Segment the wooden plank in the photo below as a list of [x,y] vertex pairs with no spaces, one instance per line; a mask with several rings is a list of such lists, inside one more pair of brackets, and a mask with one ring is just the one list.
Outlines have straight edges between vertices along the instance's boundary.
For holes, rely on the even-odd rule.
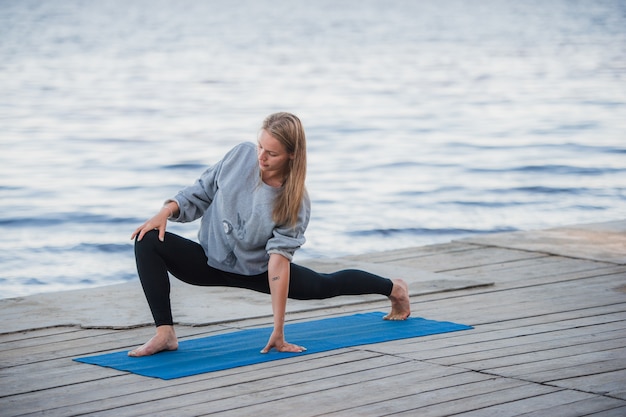
[[[141,414],[156,415],[162,411],[166,413],[179,415],[179,410],[187,406],[203,405],[208,403],[212,405],[225,402],[239,404],[249,401],[258,401],[261,395],[268,392],[283,392],[293,386],[297,389],[308,383],[314,385],[323,381],[331,381],[333,385],[338,386],[341,380],[349,380],[354,378],[354,366],[348,363],[307,371],[286,373],[276,376],[267,372],[258,374],[254,380],[247,380],[233,379],[230,384],[216,388],[211,379],[196,382],[192,385],[172,387],[164,387],[147,392],[133,393],[118,399],[115,403],[105,403],[101,402],[70,407],[61,411],[59,415],[78,414],[88,412],[92,415],[134,415]],[[361,375],[367,376],[373,374],[402,372],[403,364],[400,360],[387,357],[377,357],[372,359],[361,362]],[[109,409],[108,405],[115,407]]]
[[32,392],[40,392],[51,388],[60,387],[65,387],[86,382],[97,381],[119,376],[121,372],[108,368],[96,368],[92,367],[88,368],[77,363],[69,363],[62,366],[52,367],[45,371],[35,371],[30,374],[24,374],[22,378],[18,376],[2,377],[2,397],[0,397],[0,405],[5,399]]
[[522,398],[526,398],[530,395],[536,395],[554,390],[511,379],[494,378],[465,384],[446,387],[440,387],[434,386],[418,393],[408,395],[404,389],[398,389],[397,397],[373,403],[369,403],[356,407],[345,406],[333,412],[325,414],[325,417],[355,416],[364,417],[374,417],[390,415],[405,415],[425,417],[432,415],[434,416],[451,415],[457,412],[467,411],[469,406],[476,409]]
[[[588,381],[597,378],[601,378],[606,374],[612,375],[610,381],[621,383],[621,388],[625,386],[626,380],[615,381],[615,373],[626,371],[626,359],[622,353],[612,353],[618,350],[612,350],[603,352],[594,352],[568,357],[542,361],[528,366],[521,365],[516,367],[509,367],[503,370],[498,369],[486,371],[492,374],[513,377],[528,381],[576,389],[604,395],[611,391],[603,387],[599,388],[588,385]],[[547,370],[535,371],[542,365]],[[573,381],[582,382],[579,386],[574,386]],[[561,381],[567,381],[564,385]],[[619,394],[614,396],[619,398]]]
[[589,392],[594,392],[619,399],[626,400],[626,369],[605,373],[571,378],[550,381],[550,384],[566,388],[582,390]]
[[[456,386],[461,390],[464,385],[487,379],[485,376],[475,373],[465,373],[424,379],[418,372],[407,372],[407,373],[387,375],[383,374],[368,376],[360,373],[346,383],[332,384],[330,380],[321,381],[322,383],[285,387],[278,391],[270,390],[261,392],[262,399],[243,396],[236,398],[243,401],[216,401],[189,407],[184,407],[180,411],[187,415],[206,415],[218,412],[222,417],[233,416],[257,416],[270,414],[285,415],[293,415],[296,406],[298,416],[324,415],[346,408],[352,408],[396,398],[404,395],[447,387]],[[166,417],[168,412],[152,414],[156,417]],[[549,390],[554,388],[544,388]]]
[[[503,371],[505,366],[510,369],[514,366],[520,365],[525,366],[528,364],[558,358],[568,357],[574,360],[574,357],[585,354],[588,355],[592,354],[597,355],[598,360],[605,359],[612,359],[626,354],[626,348],[623,348],[624,344],[624,339],[616,340],[556,348],[546,349],[539,348],[522,353],[515,353],[507,354],[505,348],[499,355],[487,359],[483,359],[482,354],[479,358],[475,358],[472,354],[460,355],[457,357],[450,357],[428,360],[431,362],[449,366],[453,365],[466,367],[473,370],[487,371],[491,372],[499,369]],[[404,355],[408,358],[412,355]]]
[[497,275],[499,285],[505,285],[510,282],[524,283],[529,280],[534,280],[538,278],[545,278],[550,281],[555,277],[576,279],[608,273],[622,273],[626,270],[625,266],[618,266],[611,264],[600,264],[594,261],[556,257],[524,259],[514,261],[469,267],[453,271],[454,276],[486,279]]
[[533,384],[528,383],[519,386],[492,392],[488,392],[469,397],[453,398],[443,398],[439,401],[432,404],[424,402],[418,399],[415,402],[413,408],[407,410],[401,413],[393,413],[397,416],[403,416],[436,417],[456,415],[474,411],[479,411],[487,408],[536,397],[559,391],[559,389]]
[[[301,396],[284,398],[267,404],[273,409],[280,413],[288,414],[295,404],[302,408],[302,416],[327,415],[331,414],[348,416],[361,415],[380,415],[401,413],[409,411],[409,415],[422,415],[415,411],[416,407],[424,407],[435,404],[442,410],[442,405],[459,397],[466,399],[471,398],[471,392],[491,391],[495,389],[494,385],[506,384],[506,382],[480,378],[476,373],[458,375],[456,378],[446,377],[430,381],[420,381],[414,380],[407,384],[402,378],[397,385],[393,380],[369,381],[365,384],[360,384],[360,390],[349,390],[345,388],[321,391],[306,397]],[[253,416],[262,414],[261,405],[229,410],[223,416]],[[544,393],[554,391],[554,388],[537,386],[532,390]],[[524,391],[528,384],[518,385],[518,392]],[[366,410],[375,410],[371,414]],[[518,384],[516,380],[512,385]],[[439,415],[444,415],[441,410]]]
[[[601,286],[608,284],[607,286],[602,288],[602,292],[613,295],[619,295],[617,288],[626,283],[626,273],[615,268],[611,268],[604,270],[602,274],[591,271],[583,271],[570,274],[546,276],[541,276],[531,279],[522,279],[508,283],[502,284],[498,282],[495,286],[477,289],[475,293],[481,293],[485,294],[503,292],[515,293],[518,289],[524,289],[539,290],[544,289],[548,292],[550,288],[560,288],[573,290],[570,295],[584,300],[584,298],[580,297],[582,288],[587,288],[599,291]],[[491,280],[496,281],[497,277],[491,275]],[[547,292],[543,295],[549,295],[552,293]],[[613,288],[615,291],[608,291]]]
[[[599,269],[590,267],[583,269],[572,268],[567,270],[564,265],[557,265],[562,268],[553,271],[547,270],[541,265],[536,265],[532,268],[512,269],[501,271],[493,271],[478,275],[470,274],[471,277],[476,280],[497,280],[499,286],[493,290],[502,289],[520,288],[574,281],[578,281],[611,275],[614,275],[618,281],[624,282],[626,279],[626,268],[622,267],[611,266]],[[469,277],[463,273],[467,271],[460,270],[447,274],[459,277]]]
[[[572,329],[568,332],[574,334],[570,337],[563,338],[559,337],[562,332],[535,335],[533,342],[518,341],[514,338],[500,340],[490,348],[487,343],[478,344],[467,349],[460,348],[450,349],[444,352],[429,351],[421,352],[417,355],[410,353],[404,355],[414,359],[434,361],[442,364],[451,365],[472,363],[477,364],[498,363],[500,358],[507,358],[511,356],[516,356],[523,360],[520,356],[536,354],[543,351],[547,354],[557,354],[565,352],[578,352],[601,351],[624,346],[626,345],[626,331],[622,330],[614,332],[604,332],[599,335],[593,334],[576,337],[576,329]],[[493,369],[493,367],[488,367],[484,369]]]
[[[512,294],[499,294],[502,298],[510,300],[509,309],[505,304],[492,306],[492,310],[486,307],[481,301],[490,297],[476,297],[473,301],[474,306],[465,304],[459,299],[457,311],[451,305],[448,309],[443,307],[438,310],[430,305],[420,309],[412,305],[412,315],[426,317],[433,319],[461,322],[478,328],[487,325],[498,325],[498,323],[504,323],[503,327],[508,327],[509,321],[524,319],[531,319],[527,321],[543,322],[542,316],[567,312],[572,312],[571,317],[578,311],[591,308],[609,306],[614,306],[624,301],[622,296],[608,294],[604,297],[595,296],[590,290],[590,300],[582,300],[564,295],[559,302],[562,307],[557,308],[553,305],[558,300],[542,302],[537,300],[537,293],[531,294],[527,292]],[[621,312],[623,306],[617,306],[614,311]]]
[[397,263],[403,260],[432,256],[434,254],[442,255],[440,254],[454,255],[460,252],[477,250],[478,245],[460,242],[449,242],[447,243],[437,244],[418,247],[413,247],[402,249],[349,256],[342,259],[348,260],[383,263]]
[[[625,401],[604,397],[598,396],[593,398],[566,404],[561,404],[533,412],[521,414],[519,417],[559,417],[582,416],[586,416],[592,414],[609,412],[610,416],[613,410],[626,406]],[[624,413],[619,416],[623,417]]]
[[55,343],[64,343],[68,341],[91,337],[96,337],[108,333],[107,331],[97,330],[71,329],[65,328],[55,328],[56,332],[50,332],[50,329],[30,331],[28,333],[32,337],[27,337],[8,340],[14,334],[0,336],[0,348],[2,348],[4,359],[14,351],[20,351],[29,348],[35,348],[35,349]]
[[[116,372],[115,377],[93,380],[83,380],[71,385],[58,385],[45,389],[32,391],[6,399],[0,399],[0,410],[7,404],[12,403],[11,415],[19,415],[35,412],[45,406],[51,415],[71,415],[69,408],[77,412],[89,413],[112,407],[112,403],[121,406],[135,403],[137,395],[152,398],[162,390],[168,391],[193,392],[195,384],[210,385],[211,389],[223,389],[247,382],[260,383],[270,374],[275,378],[316,368],[320,369],[339,365],[359,367],[366,367],[365,361],[382,356],[373,352],[340,350],[325,354],[308,355],[301,358],[248,366],[167,381],[155,378],[147,378],[132,374]],[[85,368],[89,367],[92,372],[101,368],[82,364]],[[396,363],[401,360],[393,359]],[[49,406],[54,402],[54,407]]]
[[458,416],[467,417],[495,417],[510,416],[541,411],[553,407],[566,405],[589,400],[596,398],[595,395],[575,391],[565,390],[558,391],[514,401],[509,402],[472,411],[458,414]]
[[18,341],[25,341],[30,339],[34,339],[36,340],[41,337],[46,337],[50,336],[67,334],[75,332],[79,332],[84,330],[78,327],[57,326],[48,328],[27,330],[16,332],[8,332],[0,333],[0,349],[4,343]]
[[547,255],[523,251],[490,247],[478,247],[475,249],[456,252],[453,256],[443,253],[437,253],[427,256],[409,258],[394,262],[395,264],[435,272],[443,272],[450,273],[460,269],[504,263],[528,259],[535,259],[546,258]]
[[411,354],[411,358],[421,360],[441,359],[466,354],[473,354],[475,359],[488,359],[497,356],[503,356],[529,352],[604,341],[609,341],[625,337],[626,332],[626,323],[620,322],[594,326],[592,334],[586,329],[575,328],[545,333],[517,336],[492,340],[462,343],[460,339],[455,343],[437,343],[444,339],[422,343],[416,339],[410,339],[412,343],[395,344],[391,343],[377,344],[369,349],[385,354],[404,355]]
[[[466,292],[442,294],[424,299],[417,299],[424,308],[428,308],[429,304],[439,302],[450,303],[448,309],[457,307],[457,311],[467,310],[483,320],[490,317],[497,318],[502,314],[510,316],[519,312],[527,315],[532,312],[536,315],[566,310],[568,305],[576,305],[581,308],[620,303],[624,302],[623,292],[608,290],[617,286],[621,283],[626,283],[626,275],[620,273],[591,277],[585,280],[572,282],[568,281],[530,286],[519,286],[515,288],[501,288],[498,283],[493,287],[476,289]],[[498,314],[484,315],[485,310],[492,311],[496,308]],[[558,300],[560,304],[556,305],[549,300]],[[528,306],[537,309],[537,311],[529,310]],[[592,293],[597,293],[597,297],[590,297]],[[581,295],[582,289],[586,296]],[[455,300],[454,304],[449,302]],[[419,314],[420,309],[415,312]]]
[[586,415],[589,417],[624,417],[626,414],[626,406],[620,406],[622,407],[613,408],[609,410],[597,412],[598,413],[593,413]]
[[[516,388],[480,395],[466,399],[449,402],[415,410],[398,415],[403,416],[417,415],[421,417],[459,415],[463,415],[469,412],[474,412],[478,415],[482,415],[480,411],[522,400],[532,402],[533,397],[529,391]],[[535,412],[521,414],[517,411],[514,411],[510,414],[505,413],[500,415],[510,415],[518,416],[536,413],[537,417],[558,417],[561,410],[565,413],[561,416],[577,416],[584,415],[576,408],[583,404],[590,412],[611,409],[618,406],[622,401],[604,397],[587,397],[582,400],[573,402],[569,402]],[[535,388],[538,392],[541,386],[533,384],[528,386]]]
[[[27,346],[21,349],[16,347],[3,353],[0,363],[0,367],[5,368],[46,361],[52,359],[67,358],[104,353],[122,350],[129,350],[140,345],[153,336],[155,330],[151,327],[147,327],[124,331],[98,330],[86,330],[78,333],[74,333],[68,338],[49,342],[42,339],[42,344]],[[176,329],[180,339],[222,333],[230,331],[221,326],[208,326],[204,328],[197,328],[185,326],[180,326]]]
[[[489,346],[493,346],[500,339],[507,339],[511,337],[518,337],[520,341],[532,341],[541,337],[541,333],[553,333],[557,332],[564,337],[579,335],[592,335],[589,330],[600,333],[626,329],[626,320],[619,320],[619,314],[626,314],[626,311],[618,311],[626,308],[626,303],[618,305],[600,306],[574,309],[538,315],[523,316],[506,320],[488,323],[477,324],[475,328],[466,333],[454,332],[428,336],[429,345],[417,344],[412,346],[418,350],[438,349],[457,346],[456,340],[461,340],[471,348],[478,344],[485,344],[489,341]],[[396,348],[396,352],[401,353],[404,345],[414,344],[409,338],[390,345]],[[384,347],[388,344],[381,344],[377,346]],[[476,340],[467,339],[468,335]],[[433,317],[429,314],[424,315],[428,317]],[[602,322],[606,318],[608,322]],[[433,310],[438,309],[435,305]]]
[[[499,342],[504,346],[509,345],[509,340],[515,338],[522,343],[527,338],[533,338],[549,340],[551,336],[561,332],[571,332],[575,334],[589,334],[593,332],[617,331],[625,329],[626,323],[613,313],[600,316],[607,323],[601,323],[599,316],[574,318],[568,320],[541,322],[535,325],[525,322],[525,325],[516,326],[516,321],[511,321],[508,327],[484,325],[468,331],[462,332],[449,333],[442,335],[428,336],[416,339],[408,339],[396,347],[391,344],[377,345],[376,349],[381,349],[381,353],[417,353],[422,352],[426,355],[430,355],[429,351],[434,351],[441,350],[445,356],[446,351],[442,349],[448,347],[451,351],[457,348],[458,352],[451,354],[455,356],[464,353],[471,353],[482,350],[482,346],[492,343],[495,348]],[[425,359],[429,356],[415,356],[415,359]]]
[[[497,283],[493,286],[474,289],[470,291],[466,291],[447,293],[433,294],[427,297],[414,299],[414,301],[422,301],[447,300],[451,298],[462,298],[473,299],[467,295],[488,297],[491,302],[497,303],[505,300],[493,295],[516,295],[520,289],[519,294],[540,292],[541,296],[538,300],[543,300],[551,296],[560,296],[549,291],[554,291],[559,288],[565,291],[572,297],[576,297],[585,300],[581,295],[581,289],[596,291],[603,294],[616,297],[623,296],[623,292],[617,291],[618,288],[626,283],[626,274],[623,272],[617,272],[612,268],[611,273],[601,274],[594,274],[587,272],[583,275],[579,276],[575,279],[557,279],[553,281],[540,277],[536,283],[527,282],[520,279],[515,285],[511,285],[505,286],[500,283],[497,276],[487,276],[482,279],[489,279]],[[615,289],[612,291],[606,291],[610,289]]]
[[[548,383],[559,384],[554,381],[588,376],[623,370],[626,369],[626,361],[624,358],[608,359],[603,359],[599,360],[594,358],[590,361],[586,362],[581,361],[581,358],[576,358],[575,365],[570,363],[568,364],[569,358],[565,358],[564,364],[554,359],[548,363],[542,363],[543,367],[549,369],[540,370],[533,372],[526,366],[518,378],[543,383]],[[504,375],[508,372],[500,372],[499,369],[496,373]]]

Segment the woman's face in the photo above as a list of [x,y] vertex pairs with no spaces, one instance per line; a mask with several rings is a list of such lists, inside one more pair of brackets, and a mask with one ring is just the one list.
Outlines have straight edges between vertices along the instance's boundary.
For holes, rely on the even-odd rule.
[[289,154],[283,145],[277,139],[272,136],[265,130],[261,130],[258,140],[257,152],[258,154],[259,166],[263,174],[270,177],[286,175],[286,170],[290,159],[293,159],[293,154]]

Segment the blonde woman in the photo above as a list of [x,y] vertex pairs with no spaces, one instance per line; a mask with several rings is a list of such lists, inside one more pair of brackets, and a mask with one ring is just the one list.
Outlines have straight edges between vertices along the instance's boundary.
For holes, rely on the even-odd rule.
[[[270,294],[274,319],[273,332],[261,353],[266,353],[273,348],[283,352],[303,352],[306,348],[285,341],[284,327],[287,298],[302,299],[322,299],[343,295],[382,294],[391,300],[391,312],[384,318],[390,320],[404,320],[411,314],[407,286],[402,280],[392,280],[358,270],[346,270],[328,274],[321,274],[291,262],[295,252],[305,241],[304,234],[310,218],[310,203],[305,187],[306,165],[306,142],[304,129],[299,119],[291,113],[275,113],[265,119],[256,144],[243,142],[227,153],[221,161],[207,169],[196,182],[168,200],[159,212],[134,231],[131,238],[135,240],[135,253],[139,277],[156,325],[156,335],[140,347],[129,352],[129,356],[145,356],[168,350],[177,350],[178,344],[171,314],[169,273],[191,285],[240,287]],[[197,243],[165,231],[167,221],[189,222],[199,218],[201,222]]]

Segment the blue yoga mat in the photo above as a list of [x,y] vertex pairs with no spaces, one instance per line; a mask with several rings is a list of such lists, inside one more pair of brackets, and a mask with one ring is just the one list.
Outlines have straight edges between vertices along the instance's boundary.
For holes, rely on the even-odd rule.
[[402,321],[387,321],[382,319],[385,313],[374,312],[285,325],[285,331],[288,341],[306,347],[308,351],[301,353],[283,353],[273,350],[266,354],[260,353],[272,331],[272,327],[244,330],[179,342],[179,350],[162,352],[152,356],[135,358],[127,356],[126,351],[74,359],[79,362],[113,368],[122,371],[126,371],[145,376],[161,378],[166,380],[248,365],[272,361],[342,348],[470,329],[467,325],[416,318],[412,318]]

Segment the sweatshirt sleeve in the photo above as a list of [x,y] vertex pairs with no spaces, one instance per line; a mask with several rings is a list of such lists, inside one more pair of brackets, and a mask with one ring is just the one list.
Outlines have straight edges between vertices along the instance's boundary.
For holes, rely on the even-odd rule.
[[273,230],[273,235],[268,241],[266,248],[267,253],[271,255],[274,253],[279,254],[292,261],[295,253],[306,241],[304,234],[309,222],[311,209],[309,197],[306,194],[299,214],[297,223],[294,227],[286,226],[278,226]]
[[178,217],[170,219],[173,221],[180,222],[190,222],[201,217],[211,204],[219,187],[218,182],[219,177],[223,164],[223,160],[203,171],[203,174],[196,180],[194,184],[179,191],[177,195],[165,202],[174,201],[178,204],[180,211]]

